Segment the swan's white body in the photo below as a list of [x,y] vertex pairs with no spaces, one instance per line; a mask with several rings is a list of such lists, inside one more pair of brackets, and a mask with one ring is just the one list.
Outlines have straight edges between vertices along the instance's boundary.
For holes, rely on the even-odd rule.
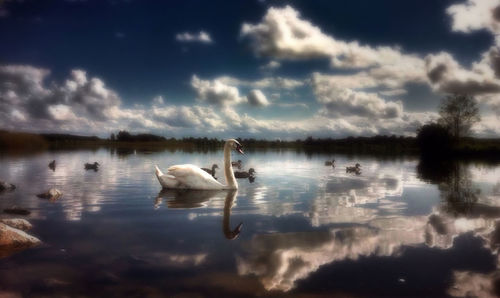
[[226,141],[224,148],[224,169],[227,185],[222,184],[216,180],[209,174],[197,166],[189,164],[177,165],[172,166],[167,169],[167,173],[163,174],[161,170],[155,165],[156,170],[155,173],[159,181],[163,188],[172,189],[188,189],[211,190],[238,189],[238,185],[234,176],[234,174],[231,168],[231,161],[230,156],[231,150],[236,143],[239,147],[237,147],[238,151],[241,146],[236,140],[232,139]]

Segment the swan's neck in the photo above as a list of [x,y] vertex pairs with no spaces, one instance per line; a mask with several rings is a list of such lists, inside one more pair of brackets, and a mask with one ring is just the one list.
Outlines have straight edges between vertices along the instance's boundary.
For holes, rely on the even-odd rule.
[[230,146],[227,142],[224,147],[224,166],[225,176],[227,183],[228,188],[231,189],[238,189],[238,185],[235,178],[232,168],[231,163],[231,144]]

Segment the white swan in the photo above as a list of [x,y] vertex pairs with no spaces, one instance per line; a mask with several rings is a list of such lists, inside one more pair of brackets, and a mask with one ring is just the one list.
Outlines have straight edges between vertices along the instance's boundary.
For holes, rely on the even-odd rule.
[[234,149],[241,154],[244,154],[240,143],[234,139],[228,139],[224,146],[224,173],[227,181],[227,185],[222,184],[216,180],[209,174],[197,166],[189,164],[179,165],[175,165],[168,168],[166,174],[163,174],[159,168],[155,166],[156,169],[155,173],[159,181],[163,188],[176,189],[190,189],[211,190],[234,189],[239,189],[231,166],[231,150]]

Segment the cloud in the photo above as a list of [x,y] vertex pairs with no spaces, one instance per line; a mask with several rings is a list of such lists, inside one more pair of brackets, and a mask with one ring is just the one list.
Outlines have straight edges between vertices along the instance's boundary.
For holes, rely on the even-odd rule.
[[372,88],[383,89],[378,94],[388,96],[402,95],[406,93],[404,87],[408,82],[426,84],[427,80],[425,69],[425,61],[421,57],[402,53],[400,48],[383,46],[376,47],[362,46],[356,41],[345,41],[337,39],[325,33],[319,28],[301,17],[298,11],[288,5],[282,8],[270,7],[260,23],[254,24],[243,23],[241,30],[241,35],[251,40],[255,54],[281,59],[305,59],[324,58],[329,59],[332,67],[341,68],[357,69],[355,73],[342,75],[325,75],[313,74],[312,87],[318,101],[326,106],[322,112],[330,116],[353,115],[368,117],[396,118],[402,115],[402,105],[400,101],[388,102],[375,93],[363,89]]
[[223,129],[227,127],[222,120],[220,116],[215,113],[212,109],[195,105],[191,107],[185,106],[153,107],[152,112],[154,120],[160,122],[158,123],[166,124],[171,127],[178,128],[199,128],[204,127],[208,130],[219,129]]
[[[167,105],[161,96],[152,99],[152,104],[148,106],[137,105],[130,107],[123,106],[120,96],[100,79],[90,76],[83,70],[74,70],[62,84],[49,80],[50,70],[28,66],[10,65],[12,66],[0,66],[0,127],[13,130],[44,131],[95,134],[106,137],[109,132],[125,129],[134,132],[148,132],[171,136],[257,137],[289,139],[304,138],[310,135],[318,137],[345,137],[351,135],[395,134],[412,135],[420,125],[437,117],[434,113],[402,113],[399,102],[385,102],[372,93],[364,93],[350,90],[352,98],[343,99],[344,94],[339,93],[331,87],[327,76],[323,83],[319,75],[312,86],[317,89],[318,97],[324,102],[320,113],[300,119],[282,117],[278,119],[269,119],[253,117],[245,112],[246,105],[238,105],[234,103],[247,102],[247,98],[240,96],[237,88],[212,80],[202,80],[193,75],[192,83],[197,91],[200,104],[182,105]],[[478,133],[499,133],[494,118],[489,123],[475,128]],[[287,107],[291,106],[303,108],[307,106],[303,103],[274,103],[278,106]],[[248,100],[263,103],[262,97],[255,90]],[[338,102],[347,101],[345,107],[335,108]]]
[[348,68],[364,68],[382,65],[390,65],[401,70],[407,70],[421,65],[421,59],[412,55],[403,55],[398,48],[386,47],[377,47],[361,46],[357,41],[349,42],[338,40],[322,32],[321,29],[301,17],[298,11],[290,6],[280,8],[270,7],[261,22],[256,24],[243,23],[240,35],[251,40],[254,52],[258,55],[267,56],[283,59],[296,59],[329,58],[333,67]]
[[4,112],[15,106],[19,114],[23,114],[32,118],[54,120],[59,118],[55,113],[59,111],[63,112],[67,110],[64,106],[71,107],[71,110],[92,120],[101,120],[107,118],[110,107],[118,104],[120,100],[115,92],[107,88],[102,80],[95,78],[88,79],[86,73],[81,70],[73,70],[69,79],[61,86],[53,86],[47,89],[44,85],[44,81],[50,72],[46,69],[42,69],[29,66],[0,66],[0,95],[2,102],[0,109]]
[[257,80],[253,81],[249,80],[244,80],[229,76],[223,76],[216,79],[223,83],[235,86],[242,86],[261,89],[267,89],[265,88],[276,89],[285,89],[289,90],[301,87],[307,84],[307,80],[299,80],[290,78],[280,77],[267,77]]
[[200,31],[199,33],[192,33],[186,32],[177,34],[176,36],[176,40],[180,42],[198,42],[208,44],[213,43],[213,41],[211,37],[208,33],[204,31]]
[[246,99],[240,96],[239,92],[237,88],[226,84],[222,81],[218,79],[212,80],[203,80],[199,78],[195,75],[193,75],[191,81],[191,85],[196,91],[198,100],[212,104],[220,105],[220,106],[236,104],[246,101]]
[[384,96],[395,96],[407,94],[407,91],[404,89],[394,89],[392,90],[387,90],[379,91],[378,93]]
[[426,56],[426,69],[428,78],[432,87],[437,91],[449,93],[461,93],[477,95],[500,92],[500,80],[496,76],[499,70],[491,68],[498,62],[498,50],[494,47],[483,55],[482,61],[474,63],[470,71],[462,67],[450,54],[443,52],[436,54]]
[[270,103],[267,99],[265,95],[261,91],[257,89],[254,89],[250,91],[251,92],[247,95],[247,99],[250,104],[254,106],[268,106]]
[[498,36],[500,33],[500,4],[498,1],[476,0],[467,0],[466,3],[453,5],[447,8],[446,12],[452,19],[452,30],[458,32],[470,33],[470,32],[483,29],[490,31],[492,34],[497,35],[497,41],[499,41]]
[[281,107],[288,108],[293,108],[298,107],[306,109],[309,109],[309,106],[307,104],[303,103],[277,103],[276,105]]
[[161,95],[157,95],[159,96],[154,97],[152,101],[153,105],[163,105],[164,103],[164,99]]
[[270,62],[266,64],[261,66],[260,69],[265,70],[274,70],[280,67],[281,65],[281,63],[277,61],[273,60],[270,61]]
[[323,104],[323,108],[322,113],[328,116],[337,117],[343,117],[354,116],[374,118],[396,118],[402,116],[403,107],[401,101],[393,102],[386,102],[375,93],[370,93],[362,91],[357,91],[346,87],[347,83],[343,82],[339,86],[335,77],[329,76],[325,76],[313,73],[312,84],[313,91],[319,103]]

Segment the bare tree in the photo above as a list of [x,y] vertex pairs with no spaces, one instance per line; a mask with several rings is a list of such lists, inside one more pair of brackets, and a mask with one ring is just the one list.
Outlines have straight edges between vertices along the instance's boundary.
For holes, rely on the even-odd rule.
[[468,134],[473,124],[480,121],[479,109],[478,109],[476,100],[472,96],[464,94],[447,95],[442,101],[439,108],[439,112],[440,116],[439,123],[449,129],[452,136],[458,139]]

